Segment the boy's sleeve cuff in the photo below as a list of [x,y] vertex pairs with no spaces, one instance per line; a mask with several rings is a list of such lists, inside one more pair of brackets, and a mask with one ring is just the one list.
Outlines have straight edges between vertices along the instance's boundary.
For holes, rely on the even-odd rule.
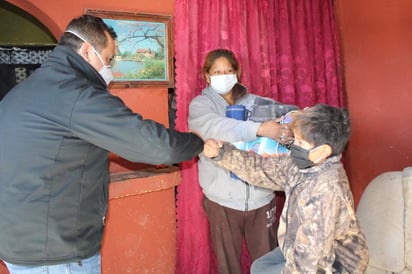
[[223,157],[224,151],[225,153],[225,149],[224,147],[226,146],[222,146],[219,150],[219,153],[216,157],[210,158],[215,161],[220,161]]

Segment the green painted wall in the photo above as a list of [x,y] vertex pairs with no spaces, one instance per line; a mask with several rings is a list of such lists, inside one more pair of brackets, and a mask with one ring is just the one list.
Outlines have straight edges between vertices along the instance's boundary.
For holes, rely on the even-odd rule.
[[6,46],[33,45],[44,45],[55,44],[56,40],[46,27],[40,23],[37,19],[19,8],[12,5],[4,1],[0,1],[0,45]]

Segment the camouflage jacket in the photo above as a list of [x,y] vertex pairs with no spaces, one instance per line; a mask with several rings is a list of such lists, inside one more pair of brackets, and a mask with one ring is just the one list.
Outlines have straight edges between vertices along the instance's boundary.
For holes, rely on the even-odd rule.
[[322,164],[306,169],[299,170],[288,155],[283,155],[276,157],[265,158],[255,154],[235,149],[231,144],[225,144],[219,156],[213,160],[216,164],[234,172],[239,177],[255,185],[279,191],[284,191],[286,199],[280,220],[278,235],[279,246],[287,262],[282,273],[364,273],[367,266],[369,257],[364,235],[360,229],[355,213],[353,198],[345,171],[340,161],[341,156],[334,156],[329,158]]

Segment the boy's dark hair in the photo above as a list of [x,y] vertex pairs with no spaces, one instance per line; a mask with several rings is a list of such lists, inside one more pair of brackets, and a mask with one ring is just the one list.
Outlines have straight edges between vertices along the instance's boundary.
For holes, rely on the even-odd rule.
[[[73,19],[68,25],[66,29],[74,32],[78,34],[85,39],[100,53],[107,45],[107,38],[105,32],[108,32],[111,37],[115,40],[117,36],[113,28],[104,23],[103,19],[90,15],[83,15]],[[68,32],[64,32],[60,39],[59,44],[68,46],[77,51],[80,47],[84,41],[79,38],[73,34]]]
[[333,107],[325,104],[318,104],[314,106],[301,111],[294,115],[292,126],[300,132],[302,139],[312,144],[316,147],[320,145],[327,144],[332,147],[332,156],[341,154],[343,152],[350,137],[351,131],[351,123],[347,109]]

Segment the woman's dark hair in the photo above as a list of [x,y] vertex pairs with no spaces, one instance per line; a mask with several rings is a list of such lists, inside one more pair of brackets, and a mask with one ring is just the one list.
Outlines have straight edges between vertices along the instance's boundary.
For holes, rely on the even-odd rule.
[[[209,72],[209,71],[214,64],[216,60],[222,57],[226,58],[232,66],[237,76],[239,83],[240,83],[241,73],[241,69],[238,61],[236,57],[232,51],[225,49],[219,48],[209,52],[206,57],[203,66],[202,75],[203,79]],[[232,96],[235,103],[237,100],[245,95],[247,91],[245,87],[241,84],[236,84],[233,88]]]

